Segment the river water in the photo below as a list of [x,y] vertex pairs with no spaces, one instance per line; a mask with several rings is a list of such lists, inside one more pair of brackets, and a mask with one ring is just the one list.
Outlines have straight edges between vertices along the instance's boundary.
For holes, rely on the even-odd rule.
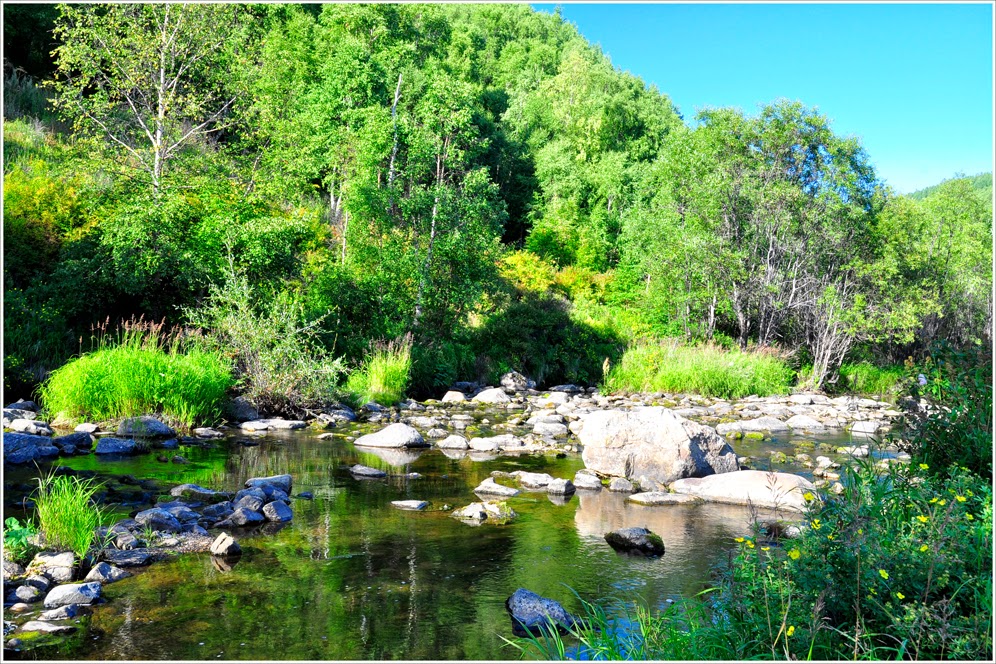
[[[97,607],[79,632],[55,646],[18,653],[22,657],[112,660],[183,660],[516,659],[519,653],[502,640],[513,635],[504,602],[520,586],[559,601],[570,611],[580,611],[580,599],[603,602],[617,599],[662,608],[667,600],[694,594],[711,586],[711,570],[731,554],[734,538],[750,532],[750,513],[739,506],[713,505],[647,507],[626,503],[622,494],[579,492],[565,501],[528,491],[507,501],[519,516],[506,525],[468,525],[449,516],[447,510],[480,500],[471,491],[493,471],[527,470],[570,479],[583,464],[579,456],[487,456],[429,450],[414,452],[360,450],[342,436],[321,440],[314,431],[298,431],[257,437],[249,447],[239,435],[205,446],[180,447],[189,465],[164,464],[155,453],[121,461],[104,461],[93,454],[59,461],[76,470],[93,470],[112,484],[123,475],[155,479],[164,489],[184,481],[235,492],[248,477],[291,473],[295,492],[311,491],[314,500],[293,499],[294,520],[281,528],[236,534],[245,553],[230,569],[207,554],[189,554],[133,571],[135,576],[104,587],[107,603]],[[667,552],[657,560],[616,554],[604,541],[606,531],[642,525],[661,535]],[[784,436],[773,440],[733,442],[737,453],[765,457],[772,449],[792,453],[794,439]],[[357,480],[347,469],[356,462],[388,471],[387,479]],[[391,508],[391,500],[430,500],[428,511],[410,512]],[[851,444],[847,434],[815,439],[833,444]],[[25,481],[20,471],[8,474],[7,483]],[[357,425],[350,428],[368,432],[375,425]],[[787,465],[776,469],[806,472]]]

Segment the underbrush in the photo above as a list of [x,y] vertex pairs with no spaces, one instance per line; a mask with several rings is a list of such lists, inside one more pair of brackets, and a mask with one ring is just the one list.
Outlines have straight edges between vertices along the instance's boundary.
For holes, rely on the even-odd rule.
[[412,365],[412,338],[410,334],[397,340],[373,345],[372,350],[361,367],[352,373],[347,380],[345,387],[355,405],[359,406],[372,401],[384,405],[392,405],[398,402],[404,395],[409,383]]
[[225,396],[232,383],[231,368],[219,353],[185,346],[177,335],[162,337],[162,326],[135,321],[123,326],[115,342],[101,336],[98,349],[72,360],[53,372],[39,389],[42,404],[53,416],[75,421],[85,419],[100,421],[153,413],[184,426],[215,420],[220,417]]
[[883,397],[896,395],[902,386],[902,381],[906,374],[904,367],[900,366],[879,367],[868,362],[843,363],[839,370],[839,378],[837,389],[843,392]]
[[762,396],[788,393],[792,372],[783,360],[770,354],[755,352],[727,351],[713,345],[685,346],[666,342],[659,345],[643,344],[632,346],[625,352],[617,365],[611,367],[604,380],[604,389],[611,391],[650,392],[658,391],[676,393],[685,392],[728,398],[741,398],[752,394]]

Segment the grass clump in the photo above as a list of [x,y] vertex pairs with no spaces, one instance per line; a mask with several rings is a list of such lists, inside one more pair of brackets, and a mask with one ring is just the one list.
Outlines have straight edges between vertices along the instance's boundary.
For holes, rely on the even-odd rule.
[[712,345],[690,347],[668,342],[658,345],[644,344],[632,346],[625,352],[617,365],[610,367],[604,381],[604,388],[610,391],[652,392],[656,391],[696,393],[706,396],[729,398],[741,398],[752,394],[762,396],[788,393],[792,372],[783,360],[770,354],[755,352],[728,351]]
[[231,369],[220,354],[192,347],[184,348],[179,335],[162,336],[162,324],[149,324],[139,320],[123,324],[116,341],[109,341],[102,333],[96,350],[72,360],[52,373],[40,388],[41,398],[47,410],[57,417],[73,420],[88,419],[100,421],[153,413],[184,426],[220,418],[226,392],[232,385]]
[[897,393],[906,374],[903,366],[879,367],[868,362],[860,362],[856,363],[842,363],[839,372],[840,379],[839,386],[852,393],[884,396]]
[[41,531],[47,548],[72,551],[81,558],[86,555],[96,536],[95,530],[101,525],[102,510],[94,504],[94,497],[101,486],[90,478],[84,479],[75,476],[50,474],[38,479],[39,486],[35,493],[34,500]]
[[411,370],[412,336],[409,334],[392,342],[375,344],[361,367],[350,375],[346,383],[346,389],[357,406],[372,401],[381,404],[389,405],[397,402],[402,398],[408,386]]

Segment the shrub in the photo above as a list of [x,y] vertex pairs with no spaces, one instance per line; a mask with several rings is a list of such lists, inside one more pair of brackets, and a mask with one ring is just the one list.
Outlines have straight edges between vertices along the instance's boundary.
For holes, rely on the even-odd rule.
[[220,417],[226,392],[232,384],[231,369],[218,353],[192,347],[184,351],[179,335],[162,338],[162,326],[144,323],[140,320],[122,325],[118,340],[112,342],[101,336],[98,349],[72,360],[52,373],[39,390],[45,408],[56,416],[72,420],[85,419],[106,420],[157,412],[169,420],[188,427],[198,421],[209,421]]
[[22,525],[15,517],[9,517],[4,522],[3,544],[5,557],[13,562],[26,563],[38,548],[30,540],[39,532],[29,519]]
[[880,396],[895,395],[901,388],[903,379],[907,376],[903,366],[878,367],[868,362],[861,362],[857,363],[843,363],[839,370],[840,381],[837,388],[855,393]]
[[[971,346],[960,350],[942,342],[936,345],[920,366],[909,361],[911,392],[905,419],[905,435],[899,445],[911,454],[917,463],[923,462],[940,473],[952,465],[961,465],[986,478],[992,478],[992,437],[991,420],[993,404],[993,375],[991,350],[984,346]],[[919,407],[919,399],[925,400],[926,408]]]
[[51,474],[38,479],[39,486],[34,496],[34,500],[45,545],[54,549],[74,551],[80,558],[85,556],[96,536],[95,530],[101,525],[102,510],[93,503],[93,498],[101,486],[90,479],[83,479],[73,476]]
[[662,392],[688,392],[727,398],[739,398],[753,394],[760,395],[783,394],[787,392],[792,372],[784,361],[769,353],[726,351],[713,345],[691,347],[678,345],[675,341],[656,345],[640,344],[628,348],[617,365],[610,368],[603,387],[611,391]]
[[265,412],[296,415],[334,400],[338,394],[338,382],[344,370],[341,360],[331,358],[318,341],[320,319],[308,322],[304,320],[302,306],[290,292],[280,292],[269,303],[263,302],[246,278],[230,267],[225,281],[220,285],[212,285],[208,297],[201,307],[184,309],[189,322],[201,330],[201,336],[194,338],[205,350],[231,358],[234,364],[236,385],[250,402]]
[[402,398],[409,383],[412,361],[412,338],[410,334],[399,339],[386,343],[375,344],[361,368],[351,374],[346,384],[346,389],[357,406],[371,401],[390,406]]

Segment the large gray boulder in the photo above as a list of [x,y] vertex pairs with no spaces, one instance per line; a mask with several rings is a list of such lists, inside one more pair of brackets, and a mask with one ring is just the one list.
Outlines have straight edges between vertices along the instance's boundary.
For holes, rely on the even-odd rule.
[[428,446],[423,437],[416,429],[406,424],[394,423],[375,433],[361,436],[353,443],[358,446],[396,448],[407,447],[424,447]]
[[669,485],[672,492],[700,497],[707,501],[745,505],[749,503],[758,507],[799,511],[804,511],[808,503],[804,496],[808,492],[815,496],[815,486],[808,480],[795,474],[752,470],[741,470],[734,472],[700,478],[689,478],[678,480]]
[[268,485],[274,487],[283,491],[289,495],[292,489],[293,479],[290,474],[281,474],[272,476],[251,478],[246,481],[244,486],[247,488],[259,487],[264,489]]
[[704,476],[735,471],[739,468],[735,452],[712,428],[692,422],[663,407],[641,407],[628,411],[601,410],[585,415],[579,438],[584,447],[582,454],[586,467],[603,475],[632,478],[646,476],[666,485],[680,478]]
[[139,417],[127,418],[120,423],[117,430],[117,435],[122,436],[127,436],[151,438],[162,437],[172,437],[176,436],[176,432],[171,428],[156,418],[148,415],[144,415]]
[[28,566],[26,571],[28,575],[40,574],[58,583],[63,583],[72,580],[76,563],[76,555],[72,552],[63,552],[59,553],[49,552],[38,552]]
[[3,457],[4,463],[13,464],[20,464],[29,463],[37,459],[49,457],[58,456],[59,449],[54,447],[48,437],[37,435],[5,432],[2,434],[3,440]]
[[55,586],[46,596],[44,600],[44,606],[49,609],[72,604],[79,604],[88,605],[94,603],[101,595],[101,584],[96,582],[90,582],[79,584],[66,584]]
[[552,627],[563,633],[570,629],[577,623],[577,619],[565,610],[562,605],[555,601],[541,596],[525,589],[519,588],[506,600],[506,608],[512,620],[513,633],[517,636],[524,637],[529,635],[542,636],[544,631]]
[[664,543],[658,535],[645,528],[639,527],[627,528],[607,533],[604,537],[608,544],[615,550],[630,553],[636,553],[649,557],[662,556],[665,552]]
[[94,450],[95,454],[122,455],[127,455],[134,454],[141,450],[134,440],[110,437],[105,437],[99,439]]
[[498,404],[506,404],[512,401],[502,388],[491,388],[493,389],[484,390],[473,397],[472,401],[479,403]]
[[157,531],[173,533],[179,533],[182,529],[182,525],[174,515],[162,508],[153,508],[151,509],[142,511],[136,514],[134,518],[140,525],[151,529]]

